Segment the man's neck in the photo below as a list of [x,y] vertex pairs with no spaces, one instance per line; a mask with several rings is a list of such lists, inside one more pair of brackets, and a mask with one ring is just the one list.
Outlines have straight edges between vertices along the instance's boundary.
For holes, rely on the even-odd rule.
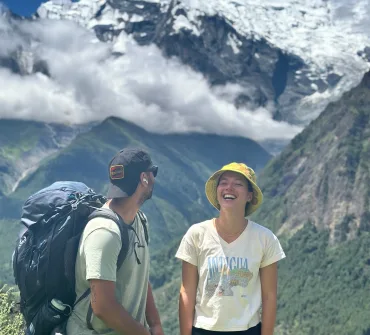
[[140,207],[136,200],[132,197],[127,197],[129,198],[124,199],[119,202],[119,204],[111,200],[107,201],[107,206],[112,210],[122,217],[123,221],[127,224],[131,224],[134,220],[137,213]]

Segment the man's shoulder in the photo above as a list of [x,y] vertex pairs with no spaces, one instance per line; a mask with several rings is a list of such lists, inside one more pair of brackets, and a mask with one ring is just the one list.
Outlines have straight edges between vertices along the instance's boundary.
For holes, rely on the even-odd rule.
[[82,233],[86,236],[90,235],[91,233],[98,234],[99,234],[100,231],[107,230],[116,234],[120,237],[121,237],[120,229],[119,229],[118,225],[113,219],[105,217],[99,217],[101,216],[93,218],[92,219],[88,221],[84,229],[84,233]]

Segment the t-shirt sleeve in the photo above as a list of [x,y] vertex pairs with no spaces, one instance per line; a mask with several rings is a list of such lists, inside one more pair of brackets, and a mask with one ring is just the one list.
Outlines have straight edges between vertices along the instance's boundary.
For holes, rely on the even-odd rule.
[[175,257],[182,260],[187,262],[195,266],[198,266],[198,253],[197,248],[194,242],[194,230],[190,228],[184,236],[181,241],[180,245],[176,254]]
[[118,256],[121,249],[121,245],[120,236],[116,233],[106,228],[98,228],[94,230],[85,238],[84,243],[83,251],[86,264],[86,280],[93,279],[99,279],[103,280],[116,281],[117,261]]
[[265,267],[274,263],[286,257],[286,256],[277,237],[271,232],[267,238],[268,238],[262,259],[260,267],[261,268]]

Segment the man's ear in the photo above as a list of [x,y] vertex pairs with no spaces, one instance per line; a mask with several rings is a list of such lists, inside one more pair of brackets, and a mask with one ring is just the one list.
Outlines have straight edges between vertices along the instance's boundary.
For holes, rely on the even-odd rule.
[[145,186],[149,185],[148,184],[148,178],[144,172],[142,174],[141,172],[140,179],[141,183]]

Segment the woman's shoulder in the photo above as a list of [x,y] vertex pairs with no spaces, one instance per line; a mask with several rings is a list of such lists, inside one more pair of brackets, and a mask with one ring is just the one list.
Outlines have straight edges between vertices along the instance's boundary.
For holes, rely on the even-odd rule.
[[187,234],[192,235],[196,235],[203,234],[207,231],[212,228],[213,224],[213,219],[209,219],[204,221],[195,223],[191,225],[188,229]]
[[266,227],[253,221],[249,220],[249,224],[251,225],[251,229],[253,232],[258,234],[267,238],[276,238],[275,233],[274,235],[273,231]]

